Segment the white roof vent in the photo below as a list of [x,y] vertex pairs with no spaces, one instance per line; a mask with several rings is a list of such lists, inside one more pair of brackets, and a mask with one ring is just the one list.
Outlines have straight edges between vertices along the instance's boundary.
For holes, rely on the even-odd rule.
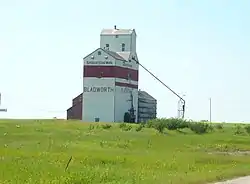
[[94,59],[94,56],[91,56],[91,59]]
[[108,59],[108,56],[105,56],[105,59]]

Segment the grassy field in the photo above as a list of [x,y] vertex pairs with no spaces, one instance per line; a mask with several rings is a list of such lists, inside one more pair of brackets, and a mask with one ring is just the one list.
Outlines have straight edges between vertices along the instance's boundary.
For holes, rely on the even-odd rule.
[[215,127],[213,131],[201,135],[193,133],[190,129],[186,128],[181,130],[169,130],[165,129],[163,133],[159,133],[153,128],[143,128],[138,125],[129,125],[121,127],[120,123],[110,124],[111,127],[101,123],[97,124],[82,123],[75,121],[53,120],[0,120],[0,183],[3,184],[71,184],[103,183],[110,184],[130,184],[134,183],[151,184],[203,184],[234,177],[250,174],[250,157],[246,151],[250,150],[250,137],[247,133],[235,134],[235,125],[229,125],[219,128]]

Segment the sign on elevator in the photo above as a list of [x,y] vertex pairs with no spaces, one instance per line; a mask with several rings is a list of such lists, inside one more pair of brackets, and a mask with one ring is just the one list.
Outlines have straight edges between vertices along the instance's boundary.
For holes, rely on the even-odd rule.
[[103,87],[99,86],[101,87],[84,87],[84,92],[112,92],[115,90],[111,87]]

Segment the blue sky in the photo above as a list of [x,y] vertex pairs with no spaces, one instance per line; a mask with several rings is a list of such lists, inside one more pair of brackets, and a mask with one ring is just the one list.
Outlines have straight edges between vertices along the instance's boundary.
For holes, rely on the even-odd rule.
[[[250,1],[210,0],[177,1],[157,0],[152,1],[132,0],[121,1],[113,0],[100,1],[96,0],[89,1],[75,0],[71,1],[47,0],[36,1],[28,0],[0,0],[0,90],[2,94],[2,107],[8,107],[8,113],[1,113],[0,117],[21,118],[38,118],[65,117],[67,108],[71,106],[71,100],[82,91],[82,58],[99,46],[99,36],[102,28],[112,28],[115,24],[119,28],[135,28],[137,33],[137,48],[139,61],[178,93],[186,95],[187,107],[186,117],[197,120],[209,118],[209,98],[212,97],[212,121],[239,122],[250,122],[250,72],[250,28],[249,24],[250,14],[249,9]],[[170,92],[140,68],[140,88],[147,91],[158,100],[158,116],[163,117],[169,117],[176,116],[178,99]]]

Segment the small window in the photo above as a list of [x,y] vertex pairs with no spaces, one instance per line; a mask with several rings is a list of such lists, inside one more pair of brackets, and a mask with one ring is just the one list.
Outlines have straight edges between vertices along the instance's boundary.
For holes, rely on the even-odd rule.
[[125,45],[126,44],[122,43],[122,51],[125,51]]
[[109,50],[109,44],[106,44],[106,47],[103,47],[107,50]]
[[95,118],[95,122],[99,122],[100,120],[100,118]]
[[98,51],[98,55],[101,55],[101,51]]
[[120,36],[116,35],[115,34],[115,38],[118,38]]

